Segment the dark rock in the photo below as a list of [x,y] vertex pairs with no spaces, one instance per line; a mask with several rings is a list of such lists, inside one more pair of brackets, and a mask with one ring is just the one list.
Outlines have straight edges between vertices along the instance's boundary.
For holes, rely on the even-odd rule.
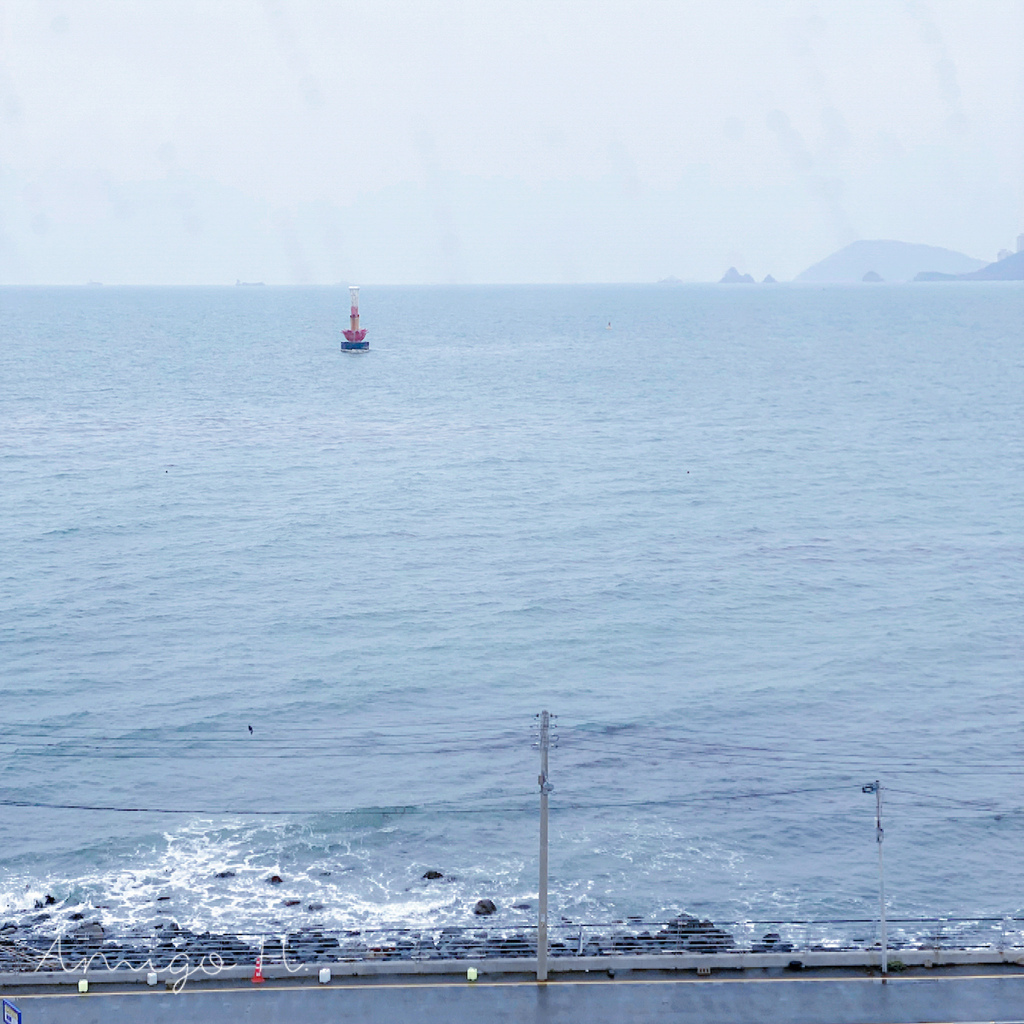
[[473,909],[474,915],[481,916],[488,916],[494,914],[497,908],[493,901],[485,898],[477,901]]
[[282,901],[282,905],[286,907],[293,907],[301,905],[301,900],[295,899],[290,899]]
[[84,919],[84,914],[80,912],[76,912],[69,915],[69,920],[74,921],[79,921]]
[[723,952],[733,947],[735,943],[732,937],[726,933],[716,929],[713,933],[702,936],[689,944],[689,950],[696,952]]
[[528,910],[532,909],[532,904],[525,902],[521,903],[513,904],[513,909],[522,910]]
[[684,914],[668,922],[655,938],[659,940],[667,951],[710,952],[723,951],[734,947],[735,943],[731,935],[718,928],[709,920],[702,920]]
[[324,904],[320,903],[312,903],[307,906],[307,910],[313,912],[322,911],[324,908]]
[[282,877],[276,874],[272,874],[267,880],[268,884],[273,884],[275,885],[284,883]]
[[445,927],[438,936],[437,947],[440,954],[445,958],[456,959],[466,957],[474,954],[476,947],[475,943],[461,928]]
[[700,923],[697,917],[686,914],[682,914],[668,921],[664,929],[669,934],[689,934],[698,930]]
[[639,936],[632,934],[622,934],[613,937],[611,941],[612,947],[616,952],[623,954],[633,954],[641,951],[644,945]]
[[215,945],[215,950],[222,958],[225,964],[251,964],[255,950],[238,938],[230,935],[211,936],[211,945]]
[[216,873],[214,877],[221,879],[226,879],[236,877],[236,873],[231,870],[224,870]]
[[753,944],[752,949],[753,952],[792,952],[794,948],[792,943],[782,941],[781,937],[779,933],[769,932],[764,935],[760,943]]
[[332,937],[325,937],[320,933],[302,934],[289,940],[287,948],[289,958],[298,960],[302,962],[315,962],[329,960],[337,960],[339,956],[340,945],[337,939]]
[[443,873],[434,869],[429,869],[423,874],[422,878],[428,880],[434,880],[443,879],[444,877]]
[[159,902],[170,901],[172,897],[164,895],[157,897],[156,901]]
[[487,940],[478,955],[494,955],[500,957],[523,957],[536,955],[536,947],[535,942],[519,932],[510,936],[492,938]]

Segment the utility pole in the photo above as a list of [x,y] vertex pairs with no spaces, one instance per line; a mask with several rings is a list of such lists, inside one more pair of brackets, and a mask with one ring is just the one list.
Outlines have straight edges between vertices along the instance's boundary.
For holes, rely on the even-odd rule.
[[876,796],[876,841],[878,845],[879,863],[880,938],[881,942],[881,970],[883,982],[887,975],[887,943],[886,910],[884,887],[884,875],[883,848],[884,830],[882,826],[882,787],[880,781],[877,780],[862,787],[862,792],[869,793],[873,792]]
[[538,932],[537,953],[537,981],[547,981],[548,928],[548,795],[553,788],[548,781],[548,758],[550,738],[550,716],[547,710],[541,712],[539,741],[540,759],[540,773],[538,779],[540,790],[540,833],[539,866]]

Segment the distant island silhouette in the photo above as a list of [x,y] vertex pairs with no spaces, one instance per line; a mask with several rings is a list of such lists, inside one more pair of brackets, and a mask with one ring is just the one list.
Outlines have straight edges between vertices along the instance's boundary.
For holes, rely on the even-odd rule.
[[968,274],[986,267],[984,262],[959,252],[939,247],[888,240],[860,240],[848,245],[806,269],[795,278],[796,282],[813,283],[854,283],[876,279],[865,276],[871,273],[886,281],[901,282],[913,281],[920,273],[936,273],[954,275]]
[[754,278],[748,274],[740,274],[735,267],[730,267],[721,279],[719,283],[727,284],[736,283],[752,284],[755,283]]
[[[736,267],[729,267],[719,282],[721,284],[752,284],[756,283],[752,275],[748,274],[740,274]],[[774,284],[778,283],[772,275],[768,273],[761,283],[764,284]]]
[[920,282],[949,281],[1024,281],[1024,251],[1004,255],[1004,257],[973,272],[964,274],[950,274],[931,271],[918,273],[913,280]]

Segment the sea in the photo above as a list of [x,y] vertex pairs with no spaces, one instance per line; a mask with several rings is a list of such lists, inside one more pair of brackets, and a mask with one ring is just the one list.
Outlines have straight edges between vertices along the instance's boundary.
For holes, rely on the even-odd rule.
[[886,897],[892,917],[1021,916],[1024,897],[1024,287],[983,282],[915,285],[363,287],[369,352],[340,352],[346,288],[0,288],[0,919],[50,934],[87,919],[124,933],[172,920],[200,932],[469,925],[477,899],[494,900],[496,925],[529,925],[538,903],[539,713],[551,712],[550,885],[553,920],[589,923],[690,913],[720,921],[870,918],[879,912],[875,781],[880,781]]

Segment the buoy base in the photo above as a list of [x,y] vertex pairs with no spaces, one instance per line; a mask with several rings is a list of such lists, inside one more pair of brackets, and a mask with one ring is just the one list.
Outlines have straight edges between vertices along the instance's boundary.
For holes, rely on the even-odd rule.
[[350,341],[344,340],[340,343],[342,351],[364,350],[368,350],[369,346],[369,341]]

